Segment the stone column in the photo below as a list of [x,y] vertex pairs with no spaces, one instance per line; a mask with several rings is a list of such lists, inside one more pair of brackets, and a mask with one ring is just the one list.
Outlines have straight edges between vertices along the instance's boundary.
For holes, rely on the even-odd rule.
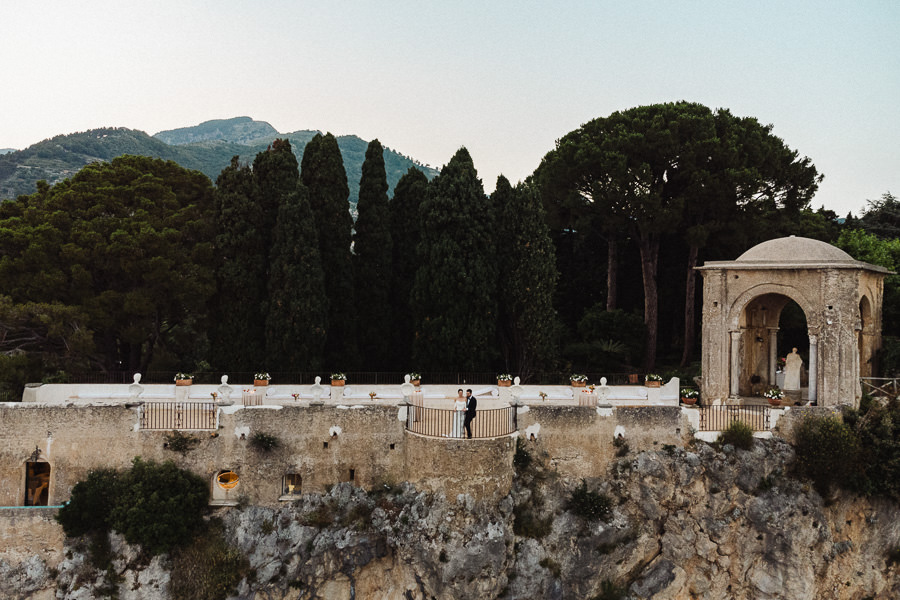
[[776,385],[776,372],[777,350],[777,335],[779,328],[777,327],[768,327],[769,337],[769,363],[768,367],[769,375],[768,379],[769,381],[769,386]]
[[740,366],[740,344],[742,332],[739,330],[730,332],[731,340],[730,371],[730,396],[735,397],[739,396]]
[[808,394],[810,403],[815,403],[817,400],[817,335],[809,335],[809,373]]

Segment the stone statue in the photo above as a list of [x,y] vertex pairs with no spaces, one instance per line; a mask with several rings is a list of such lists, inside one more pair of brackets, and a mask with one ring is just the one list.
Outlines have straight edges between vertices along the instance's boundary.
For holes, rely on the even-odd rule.
[[400,386],[402,395],[403,395],[405,401],[409,402],[412,395],[416,390],[415,386],[411,383],[411,379],[409,374],[404,375],[404,383]]
[[128,391],[131,399],[136,399],[144,392],[144,387],[140,383],[141,377],[141,373],[135,373],[133,377],[133,384],[129,385]]
[[218,394],[220,403],[226,405],[231,403],[230,396],[233,391],[232,387],[228,385],[228,376],[224,374],[221,378],[221,385],[217,389],[217,394]]
[[607,380],[605,377],[601,377],[600,381],[600,385],[595,391],[597,395],[598,399],[598,404],[607,404],[611,390],[607,384]]
[[310,405],[320,405],[324,404],[322,397],[324,390],[323,386],[321,384],[321,377],[316,375],[314,384],[311,388],[311,392],[313,397],[310,402]]
[[787,355],[785,365],[784,390],[795,391],[800,391],[800,376],[803,363],[796,347],[794,347],[791,353]]

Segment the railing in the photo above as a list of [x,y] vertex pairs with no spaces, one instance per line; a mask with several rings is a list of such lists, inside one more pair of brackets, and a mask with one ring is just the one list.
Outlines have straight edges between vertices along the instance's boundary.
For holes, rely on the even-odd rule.
[[726,405],[722,406],[699,406],[700,416],[700,431],[721,431],[727,429],[732,422],[741,421],[755,431],[768,431],[770,421],[770,411],[767,406],[747,405]]
[[[465,438],[467,434],[463,427],[464,412],[445,409],[426,408],[413,405],[408,406],[406,429],[414,433],[434,437],[442,437]],[[508,435],[516,431],[517,427],[517,418],[515,406],[496,409],[479,410],[470,425],[473,438],[489,438]]]
[[897,397],[900,392],[900,379],[895,378],[860,377],[862,392],[873,396],[880,396]]
[[217,408],[215,402],[146,402],[141,406],[140,415],[140,428],[144,430],[215,430]]
[[[422,372],[422,383],[428,385],[485,386],[496,385],[497,372]],[[59,383],[86,384],[98,384],[107,383],[132,384],[134,372],[129,371],[68,373]],[[405,372],[346,371],[348,385],[398,385],[403,383]],[[270,372],[273,384],[312,385],[316,376],[321,377],[322,383],[327,385],[330,372],[325,370],[312,372]],[[194,374],[194,384],[220,384],[221,374],[228,374],[231,386],[252,385],[254,372],[219,371]],[[599,384],[601,377],[606,377],[608,385],[644,384],[643,374],[586,372],[589,382]],[[522,378],[522,383],[529,385],[569,385],[569,372],[541,372]],[[142,372],[141,384],[173,384],[174,372]]]

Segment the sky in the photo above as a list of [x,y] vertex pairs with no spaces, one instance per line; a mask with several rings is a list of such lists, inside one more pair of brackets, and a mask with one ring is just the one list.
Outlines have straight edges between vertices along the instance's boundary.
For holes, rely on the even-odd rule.
[[887,191],[900,195],[900,1],[750,2],[727,1],[516,2],[466,1],[307,2],[302,0],[210,1],[0,1],[0,146],[20,149],[52,136],[106,126],[122,126],[154,133],[214,119],[247,116],[270,123],[282,133],[310,128],[380,140],[384,145],[439,168],[463,145],[468,149],[488,193],[501,173],[515,183],[531,174],[559,138],[592,119],[640,105],[686,100],[760,119],[801,156],[808,156],[825,177],[813,202],[843,215],[856,213]]

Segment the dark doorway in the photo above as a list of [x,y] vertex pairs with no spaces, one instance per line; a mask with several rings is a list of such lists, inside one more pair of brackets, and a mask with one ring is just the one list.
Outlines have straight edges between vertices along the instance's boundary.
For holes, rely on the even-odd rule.
[[49,502],[49,485],[51,468],[48,462],[26,462],[26,481],[25,506],[48,506]]

